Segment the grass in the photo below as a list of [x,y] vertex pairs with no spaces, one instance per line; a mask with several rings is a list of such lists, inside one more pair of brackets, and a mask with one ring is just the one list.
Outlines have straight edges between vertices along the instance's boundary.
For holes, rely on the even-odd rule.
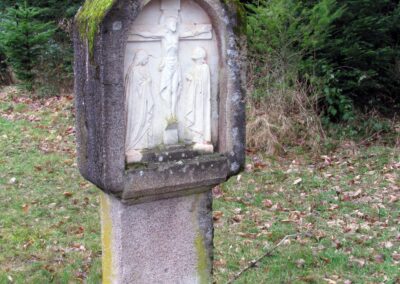
[[254,268],[243,274],[235,283],[399,283],[400,279],[399,257],[400,247],[400,211],[399,207],[400,193],[400,150],[386,146],[358,147],[355,152],[349,153],[347,148],[340,148],[330,156],[322,156],[319,160],[306,155],[290,154],[284,159],[276,160],[255,154],[249,157],[246,172],[222,185],[214,202],[214,208],[217,212],[215,243],[216,250],[215,261],[215,274],[217,283],[225,283],[252,260],[257,258],[265,253],[287,235],[296,235],[277,248],[271,256],[267,256]]
[[[214,189],[215,249],[214,276],[216,283],[225,283],[253,260],[267,252],[287,235],[295,234],[254,267],[245,272],[235,283],[398,283],[400,279],[400,208],[399,150],[392,146],[377,145],[351,147],[344,143],[333,152],[316,158],[308,152],[292,147],[284,158],[249,153],[245,172]],[[81,178],[76,168],[73,121],[73,102],[71,97],[52,98],[44,100],[32,100],[11,90],[0,90],[0,283],[101,283],[101,253],[98,190]]]
[[74,143],[74,135],[72,127],[73,111],[71,99],[66,97],[50,99],[42,102],[3,94],[0,100],[0,209],[0,283],[48,283],[52,282],[65,283],[86,279],[90,283],[100,283],[101,253],[101,246],[99,238],[99,222],[97,190],[82,179],[76,169]]

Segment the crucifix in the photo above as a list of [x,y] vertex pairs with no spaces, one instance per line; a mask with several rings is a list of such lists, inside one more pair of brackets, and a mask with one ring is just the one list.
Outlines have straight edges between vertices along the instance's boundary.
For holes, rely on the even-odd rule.
[[176,119],[177,108],[177,104],[182,86],[180,65],[179,60],[179,41],[186,39],[194,40],[199,39],[212,39],[212,28],[211,24],[179,24],[180,0],[161,0],[161,10],[162,12],[159,25],[135,25],[128,38],[128,42],[161,41],[162,53],[162,59],[159,66],[159,71],[161,72],[160,87],[159,93],[162,99],[167,103],[169,119]]

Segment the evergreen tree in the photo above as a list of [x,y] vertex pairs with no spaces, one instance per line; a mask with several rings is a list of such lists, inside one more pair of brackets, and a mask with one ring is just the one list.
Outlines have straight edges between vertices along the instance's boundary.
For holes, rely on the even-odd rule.
[[331,37],[321,45],[316,57],[323,60],[329,64],[336,79],[333,83],[334,87],[341,90],[342,94],[351,99],[358,106],[388,110],[395,108],[400,108],[400,48],[400,2],[396,0],[351,0],[339,0],[338,4],[346,7],[345,13],[333,23]]
[[42,23],[36,19],[44,12],[44,9],[28,6],[27,2],[17,6],[18,7],[7,8],[3,18],[0,23],[0,43],[7,58],[7,62],[12,68],[17,78],[22,81],[27,88],[31,89],[33,85],[35,77],[35,66],[38,62],[41,54],[44,50],[48,41],[54,33],[55,29],[51,23]]

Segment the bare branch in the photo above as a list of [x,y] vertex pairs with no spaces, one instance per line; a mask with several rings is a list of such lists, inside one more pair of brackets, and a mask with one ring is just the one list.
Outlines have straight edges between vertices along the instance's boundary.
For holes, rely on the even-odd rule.
[[303,234],[294,234],[290,235],[287,235],[282,239],[273,247],[266,252],[257,259],[253,260],[249,262],[248,266],[247,266],[239,272],[235,274],[235,275],[232,279],[227,282],[227,284],[231,284],[235,282],[238,278],[240,278],[243,273],[247,271],[251,268],[256,267],[259,262],[266,257],[271,256],[273,251],[275,250],[284,243],[287,239],[292,238],[294,238]]

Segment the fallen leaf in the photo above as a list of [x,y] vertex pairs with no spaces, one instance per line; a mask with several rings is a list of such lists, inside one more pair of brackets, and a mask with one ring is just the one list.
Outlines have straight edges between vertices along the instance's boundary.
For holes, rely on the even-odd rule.
[[213,220],[216,221],[221,220],[219,219],[223,216],[223,212],[221,211],[214,211],[213,214]]
[[253,165],[251,164],[246,164],[245,169],[246,172],[251,172],[253,169]]
[[216,260],[212,263],[215,265],[213,266],[218,268],[221,267],[225,267],[227,263],[226,260],[222,259],[218,259],[220,260]]
[[393,253],[392,256],[393,260],[398,261],[400,261],[400,253]]
[[293,185],[296,185],[302,182],[302,178],[300,178],[296,179],[293,183]]
[[254,167],[259,170],[266,168],[267,166],[265,163],[257,161],[257,162],[254,163]]
[[329,211],[331,211],[335,210],[339,208],[339,205],[335,204],[332,204],[329,209]]
[[351,262],[356,265],[360,268],[364,267],[366,263],[367,262],[363,259],[359,259],[351,257],[350,259],[350,263]]
[[251,233],[247,233],[239,232],[238,235],[239,236],[243,238],[245,238],[256,239],[258,235],[259,234]]
[[264,206],[268,208],[272,207],[273,204],[271,200],[267,199],[264,199],[266,200],[262,200],[264,201],[262,202]]
[[385,256],[381,254],[376,255],[374,257],[374,261],[377,263],[383,263],[385,259]]
[[239,223],[243,220],[243,216],[241,215],[236,215],[232,218],[235,222]]
[[277,203],[275,204],[271,207],[272,212],[273,211],[283,211],[283,208],[281,204],[279,203]]
[[392,242],[388,241],[389,242],[385,242],[384,245],[385,248],[388,249],[392,248],[394,245]]
[[399,197],[394,195],[390,195],[389,201],[387,202],[391,203],[394,203],[398,201],[399,199]]
[[303,268],[305,265],[305,260],[303,259],[299,259],[295,261],[297,268]]
[[31,240],[27,241],[27,242],[23,244],[23,248],[26,249],[34,243],[32,240]]
[[224,194],[221,189],[221,186],[217,185],[218,186],[214,186],[212,190],[213,196],[218,199],[219,198],[223,195],[224,195]]
[[70,192],[68,192],[67,191],[63,193],[64,196],[68,198],[72,196],[74,194]]
[[24,204],[23,203],[22,208],[25,214],[28,213],[29,209],[29,205],[28,204]]

